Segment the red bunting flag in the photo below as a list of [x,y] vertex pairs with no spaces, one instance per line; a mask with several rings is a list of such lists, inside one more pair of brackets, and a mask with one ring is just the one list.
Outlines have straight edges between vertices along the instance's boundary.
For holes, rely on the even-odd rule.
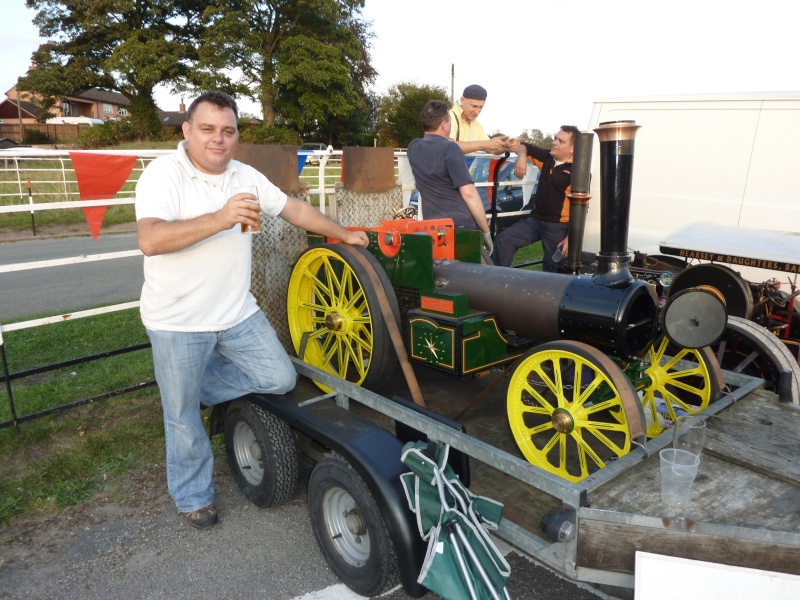
[[[76,175],[81,200],[111,199],[121,188],[125,183],[137,160],[137,156],[116,155],[76,152],[69,152]],[[82,208],[94,240],[97,241],[102,223],[107,207],[103,206]]]

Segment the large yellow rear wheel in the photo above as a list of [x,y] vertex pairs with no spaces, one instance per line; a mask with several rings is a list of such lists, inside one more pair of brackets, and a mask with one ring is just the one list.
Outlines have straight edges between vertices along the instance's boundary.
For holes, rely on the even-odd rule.
[[647,423],[647,434],[649,438],[656,437],[680,415],[694,414],[704,409],[719,398],[722,377],[719,365],[713,351],[708,347],[697,349],[679,349],[669,342],[666,336],[662,336],[650,348],[645,356],[646,374],[651,382],[644,390],[642,401]]
[[602,352],[586,344],[570,341],[560,341],[538,346],[518,360],[510,378],[507,393],[507,412],[513,435],[524,457],[532,464],[572,482],[577,482],[606,465],[608,461],[628,454],[632,438],[625,407],[642,420],[641,410],[635,390],[621,369]]
[[[296,263],[289,282],[287,304],[289,328],[295,350],[304,361],[355,384],[371,389],[377,389],[388,377],[397,365],[397,359],[380,308],[375,288],[364,268],[349,252],[336,243],[309,248]],[[389,299],[396,319],[399,315],[399,309],[389,280],[379,263],[369,252],[361,248],[353,247],[366,258],[375,271]],[[328,387],[318,383],[323,390],[331,391]]]

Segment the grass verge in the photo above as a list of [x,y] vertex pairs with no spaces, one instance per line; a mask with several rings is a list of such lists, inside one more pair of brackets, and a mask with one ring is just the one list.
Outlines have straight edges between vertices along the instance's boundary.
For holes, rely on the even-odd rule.
[[[4,457],[0,473],[0,524],[79,503],[108,489],[110,481],[128,471],[164,461],[164,439],[158,390],[153,387],[21,423],[17,432],[13,427],[0,428],[0,453]],[[3,334],[10,374],[144,342],[147,338],[137,311],[130,310]],[[28,376],[11,382],[16,415],[23,416],[153,379],[151,352],[147,349]],[[7,422],[10,417],[8,395],[4,387],[0,397],[0,421]]]

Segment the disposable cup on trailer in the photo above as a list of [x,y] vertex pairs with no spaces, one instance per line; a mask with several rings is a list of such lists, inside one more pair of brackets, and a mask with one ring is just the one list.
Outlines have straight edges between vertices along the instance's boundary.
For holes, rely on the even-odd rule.
[[699,456],[689,451],[671,448],[660,450],[661,493],[662,501],[666,504],[672,506],[686,506],[689,502],[693,482],[696,476],[700,460]]

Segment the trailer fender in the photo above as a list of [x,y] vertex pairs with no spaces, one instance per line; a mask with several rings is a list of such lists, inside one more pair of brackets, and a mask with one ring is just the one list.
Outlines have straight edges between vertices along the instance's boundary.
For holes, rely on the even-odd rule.
[[[403,587],[410,596],[420,597],[428,591],[417,582],[425,552],[425,545],[418,533],[414,517],[408,506],[399,477],[408,470],[400,459],[403,443],[391,433],[366,419],[329,401],[320,401],[305,405],[300,405],[291,392],[285,395],[251,394],[244,398],[281,418],[292,427],[341,455],[347,460],[366,483],[381,512],[397,553]],[[220,425],[223,421],[222,410],[211,412],[212,433],[221,430]]]

